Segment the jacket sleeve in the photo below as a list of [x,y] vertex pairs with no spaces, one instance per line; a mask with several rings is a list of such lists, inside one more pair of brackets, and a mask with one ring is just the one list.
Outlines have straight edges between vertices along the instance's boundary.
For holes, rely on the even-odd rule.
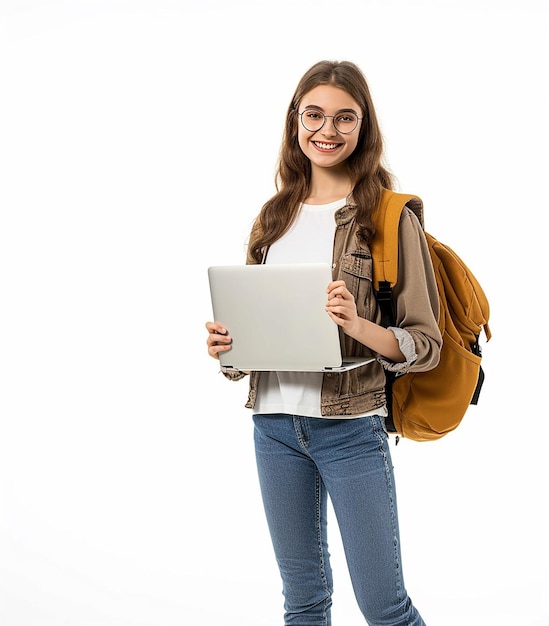
[[380,361],[386,369],[394,371],[398,374],[403,374],[409,371],[426,371],[435,367],[439,361],[442,339],[438,324],[439,312],[439,301],[434,272],[426,240],[420,223],[411,210],[405,208],[402,213],[399,228],[399,252],[398,279],[393,291],[393,304],[395,312],[395,327],[390,329],[394,332],[406,360],[402,363],[394,363],[380,357]]
[[250,373],[239,370],[237,370],[230,368],[228,368],[221,366],[220,371],[226,378],[232,381],[237,381],[242,379],[246,377]]

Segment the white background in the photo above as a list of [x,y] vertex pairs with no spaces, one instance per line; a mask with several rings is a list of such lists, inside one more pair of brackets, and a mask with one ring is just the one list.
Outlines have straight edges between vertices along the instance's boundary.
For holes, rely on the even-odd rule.
[[[406,580],[411,596],[432,626],[538,626],[549,624],[547,601],[547,435],[545,286],[546,137],[547,27],[541,1],[529,0],[241,1],[191,0],[0,0],[0,422],[0,625],[5,626],[271,626],[282,624],[280,584],[263,516],[253,458],[251,417],[243,407],[248,384],[226,382],[206,353],[204,322],[211,317],[206,271],[210,264],[242,262],[248,230],[262,203],[274,192],[273,179],[286,108],[300,75],[319,59],[350,59],[361,66],[369,81],[386,141],[388,162],[403,190],[424,197],[427,229],[457,250],[484,285],[491,303],[493,340],[484,346],[486,382],[479,406],[471,408],[459,429],[438,443],[392,445],[397,477]],[[334,625],[363,625],[352,596],[335,524],[331,523],[331,546],[336,579]]]

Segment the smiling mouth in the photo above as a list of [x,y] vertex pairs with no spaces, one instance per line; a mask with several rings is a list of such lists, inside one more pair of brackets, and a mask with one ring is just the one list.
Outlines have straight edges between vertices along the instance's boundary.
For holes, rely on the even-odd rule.
[[326,151],[332,151],[338,148],[341,144],[337,143],[328,143],[316,141],[311,142],[318,148],[321,150]]

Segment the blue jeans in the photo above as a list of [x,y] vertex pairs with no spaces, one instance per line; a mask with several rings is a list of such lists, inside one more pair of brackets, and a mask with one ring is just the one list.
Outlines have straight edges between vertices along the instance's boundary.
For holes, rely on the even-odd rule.
[[278,414],[274,415],[254,415],[254,436],[259,478],[267,520],[283,584],[285,626],[330,626],[331,597],[333,588],[327,541],[327,497],[328,493],[338,522],[354,592],[361,610],[369,626],[426,626],[408,596],[403,581],[394,477],[383,417],[376,416],[342,420],[324,419]]

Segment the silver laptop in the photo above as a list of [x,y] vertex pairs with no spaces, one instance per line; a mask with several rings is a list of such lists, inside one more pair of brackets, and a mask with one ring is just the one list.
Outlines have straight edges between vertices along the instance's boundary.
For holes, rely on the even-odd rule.
[[332,279],[330,263],[301,263],[292,264],[212,266],[208,268],[208,273],[214,319],[227,328],[233,340],[231,349],[220,354],[220,362],[224,367],[254,371],[287,371],[340,372],[373,362],[373,358],[342,358],[339,335],[339,327],[334,323],[325,310],[327,298],[326,289]]

